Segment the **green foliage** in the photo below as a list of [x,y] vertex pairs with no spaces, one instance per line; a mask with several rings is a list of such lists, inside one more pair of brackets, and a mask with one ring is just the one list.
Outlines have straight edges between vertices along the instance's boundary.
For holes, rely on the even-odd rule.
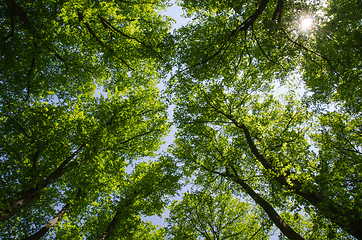
[[360,188],[361,170],[361,147],[362,142],[361,131],[361,120],[360,116],[352,114],[335,112],[331,112],[320,117],[320,128],[317,134],[313,135],[319,150],[319,171],[316,179],[318,180],[320,189],[327,194],[333,194],[342,205],[346,205],[351,208],[356,204],[361,209],[361,193]]
[[266,239],[268,231],[268,224],[254,220],[258,213],[251,211],[251,207],[246,203],[240,202],[238,198],[233,197],[231,192],[221,188],[212,191],[208,190],[197,191],[184,194],[181,202],[176,201],[172,204],[170,216],[167,220],[169,226],[168,233],[169,239],[249,239],[253,236],[253,239]]
[[334,101],[343,106],[350,111],[357,113],[361,111],[361,61],[362,57],[360,43],[362,38],[360,18],[361,6],[358,1],[336,1],[329,1],[329,3],[323,10],[324,17],[318,20],[318,24],[314,31],[311,43],[311,49],[319,54],[306,53],[305,59],[303,64],[305,69],[304,79],[307,85],[313,90],[315,99],[323,102]]
[[[121,1],[21,1],[8,0],[1,5],[1,55],[0,72],[1,78],[0,103],[1,161],[0,210],[5,222],[2,226],[1,236],[19,238],[28,236],[37,231],[69,201],[72,206],[50,234],[66,239],[80,239],[86,236],[93,236],[97,226],[107,226],[115,206],[116,199],[127,179],[126,169],[143,157],[154,157],[170,127],[167,119],[166,106],[157,86],[163,74],[161,67],[164,60],[163,39],[169,35],[170,20],[158,14],[167,4],[161,1],[150,4],[131,4]],[[164,206],[161,202],[153,203],[146,201],[138,205],[138,210],[130,215],[138,222],[141,214],[159,214]],[[71,200],[75,189],[82,189],[80,198]],[[166,193],[160,190],[156,194],[160,201]],[[101,96],[95,97],[96,90],[104,91]],[[163,174],[166,169],[159,168],[159,174]],[[171,192],[176,192],[176,182]],[[149,230],[153,227],[142,227]],[[16,206],[19,201],[23,204]]]
[[[357,3],[332,1],[319,4],[286,1],[232,2],[226,1],[189,1],[181,3],[188,16],[193,18],[192,22],[177,31],[174,38],[176,44],[174,61],[179,69],[168,85],[169,91],[176,106],[174,118],[179,130],[171,152],[182,165],[186,175],[194,180],[195,184],[205,186],[225,178],[233,187],[235,194],[251,195],[240,183],[249,185],[281,215],[285,222],[306,238],[329,238],[333,236],[343,238],[350,234],[358,238],[362,237],[358,226],[362,223],[360,200],[360,120],[360,61],[358,44],[360,23]],[[301,16],[314,16],[314,25],[310,31],[302,31],[299,25]],[[284,87],[285,95],[273,92],[273,86]],[[300,216],[296,210],[305,209]],[[341,28],[332,28],[337,22]],[[303,85],[297,90],[298,83]]]
[[[0,238],[27,238],[48,226],[44,239],[268,239],[279,229],[281,239],[362,239],[361,164],[361,5],[357,0],[305,1],[277,0],[247,1],[178,1],[185,15],[193,20],[170,34],[172,19],[161,14],[170,4],[166,1],[118,0],[96,1],[92,0],[40,1],[4,0],[0,10]],[[167,226],[160,227],[144,220],[144,216],[161,216],[171,201]],[[166,155],[157,153],[173,125],[176,129],[176,136]],[[181,196],[179,202],[171,200],[181,188],[181,182],[192,185],[192,189]],[[301,17],[313,16],[313,26],[308,30],[300,27]],[[168,119],[170,106],[174,111],[172,124]],[[158,90],[161,80],[165,82],[165,92]]]

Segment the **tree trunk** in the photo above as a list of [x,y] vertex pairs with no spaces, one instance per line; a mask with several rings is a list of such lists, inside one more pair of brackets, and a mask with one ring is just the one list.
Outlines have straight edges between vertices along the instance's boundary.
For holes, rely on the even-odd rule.
[[294,180],[288,181],[289,173],[285,173],[285,175],[279,173],[278,169],[271,165],[271,161],[266,159],[263,154],[260,153],[255,144],[247,127],[243,124],[238,122],[230,115],[224,113],[216,108],[218,112],[230,120],[231,120],[234,125],[242,130],[245,136],[250,149],[253,154],[262,165],[266,169],[271,170],[275,174],[274,179],[293,192],[308,201],[318,209],[325,217],[329,219],[343,229],[358,239],[362,239],[362,218],[360,213],[358,209],[353,208],[351,209],[343,207],[324,196],[319,192],[315,190],[308,191],[302,188],[302,184],[299,180]]
[[304,240],[304,238],[294,231],[283,219],[275,210],[270,204],[261,197],[247,184],[243,181],[238,178],[236,178],[232,180],[240,185],[247,193],[248,195],[252,197],[257,204],[262,207],[269,217],[273,222],[280,230],[284,235],[290,239],[295,240]]
[[123,210],[128,207],[132,205],[141,192],[142,191],[139,191],[134,194],[136,195],[127,200],[128,199],[125,199],[118,204],[117,211],[115,215],[112,219],[112,221],[108,224],[107,228],[100,238],[98,239],[100,240],[104,240],[108,238],[113,232],[114,229],[116,225],[119,220],[119,216],[121,215],[121,210]]
[[[58,214],[45,225],[39,230],[35,233],[28,237],[24,238],[24,240],[37,240],[44,236],[51,228],[55,226],[64,215],[69,209],[71,205],[69,202],[58,212]],[[75,201],[79,199],[81,192],[80,188],[79,190],[78,188],[77,194],[75,198]]]
[[269,163],[266,159],[259,151],[254,143],[249,131],[245,125],[237,123],[233,121],[236,126],[242,129],[247,140],[249,147],[254,155],[265,168],[272,171],[277,176],[273,178],[277,180],[277,181],[298,195],[302,197],[308,201],[318,209],[324,216],[328,218],[350,234],[358,239],[362,239],[362,219],[360,213],[355,209],[348,209],[337,204],[331,200],[324,196],[319,192],[315,190],[307,191],[302,188],[302,183],[297,180],[292,180],[291,183],[287,181],[290,173],[280,174],[278,170]]
[[39,239],[47,233],[50,229],[50,228],[54,227],[57,223],[69,209],[70,208],[70,204],[68,202],[58,213],[58,214],[45,225],[42,228],[32,235],[28,237],[24,238],[24,240],[37,240]]
[[[113,232],[116,225],[119,220],[119,216],[122,215],[120,211],[132,205],[141,194],[144,193],[142,197],[144,198],[150,195],[154,190],[152,186],[151,188],[147,189],[142,188],[138,191],[133,194],[135,195],[128,199],[125,199],[119,203],[117,207],[117,211],[111,222],[110,222],[105,231],[99,239],[100,240],[104,240],[108,238],[112,233]],[[163,183],[167,178],[167,176],[160,181],[158,182],[153,186],[157,186]]]
[[120,211],[118,209],[115,215],[112,219],[112,220],[107,227],[106,231],[105,231],[99,239],[100,240],[104,240],[110,236],[113,231],[113,230],[115,226],[118,221],[119,215],[120,215]]
[[69,166],[68,163],[77,156],[84,147],[85,147],[86,143],[81,146],[65,160],[47,177],[44,181],[34,188],[30,189],[23,193],[21,197],[11,203],[10,207],[6,209],[1,209],[0,222],[4,222],[10,218],[22,208],[34,199],[40,196],[42,190],[52,183],[56,181],[58,179],[65,173]]

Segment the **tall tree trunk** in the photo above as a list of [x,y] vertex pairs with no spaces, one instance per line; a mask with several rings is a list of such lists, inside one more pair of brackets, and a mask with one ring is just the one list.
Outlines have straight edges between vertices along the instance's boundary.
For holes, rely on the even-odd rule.
[[[313,189],[309,191],[302,188],[302,183],[297,180],[287,181],[290,173],[280,174],[278,170],[270,164],[270,160],[268,161],[259,151],[254,143],[254,142],[249,131],[245,125],[234,122],[238,127],[242,129],[247,140],[249,147],[255,156],[263,166],[265,168],[275,173],[277,177],[274,177],[277,181],[286,187],[291,190],[296,194],[302,197],[308,201],[318,209],[324,216],[328,218],[339,226],[358,239],[362,239],[362,219],[360,213],[355,209],[348,209],[336,203],[328,198],[324,196],[319,192]],[[347,221],[344,219],[348,219]]]
[[58,214],[45,225],[35,233],[32,235],[28,237],[24,238],[24,240],[37,240],[39,239],[47,233],[50,229],[50,228],[54,227],[57,223],[69,209],[70,208],[70,204],[68,202],[58,213]]
[[240,177],[234,176],[233,176],[232,180],[243,188],[249,196],[251,196],[258,205],[262,207],[272,221],[287,238],[294,240],[303,240],[305,239],[301,236],[290,227],[276,211],[273,207],[258,194],[244,181],[239,178]]
[[312,189],[311,190],[303,189],[303,184],[297,180],[287,181],[291,174],[289,173],[280,174],[279,170],[271,164],[272,160],[267,160],[261,152],[257,148],[251,136],[249,129],[242,123],[237,122],[234,117],[221,111],[209,103],[209,105],[232,122],[235,126],[243,131],[249,147],[251,151],[258,161],[262,164],[264,168],[270,170],[275,174],[273,178],[293,192],[308,201],[313,205],[327,218],[358,239],[362,239],[362,218],[359,210],[354,208],[350,209],[350,208],[343,207],[316,190]]
[[117,207],[117,211],[115,215],[112,219],[112,221],[108,224],[107,228],[100,238],[98,239],[100,240],[104,240],[108,238],[112,234],[117,223],[120,219],[121,211],[128,207],[132,205],[140,194],[141,194],[142,190],[138,191],[138,193],[137,191],[133,197],[129,199],[125,199],[119,203]]
[[[112,219],[112,220],[107,227],[107,228],[100,238],[98,239],[100,240],[104,240],[108,238],[112,233],[115,227],[117,222],[118,222],[120,214],[121,214],[120,210],[117,210],[117,211],[115,215]],[[125,207],[127,207],[126,205]]]
[[[71,206],[72,205],[68,202],[58,213],[54,218],[53,218],[45,225],[35,233],[28,237],[24,238],[24,240],[37,240],[44,236],[51,228],[55,226],[64,215],[69,209]],[[82,190],[78,189],[77,194],[75,200],[79,200],[78,199],[80,196],[81,191]]]
[[[235,168],[232,164],[228,164],[227,171],[223,173],[212,170],[202,164],[197,163],[199,166],[207,171],[229,179],[239,185],[245,190],[248,195],[252,197],[255,202],[262,207],[274,224],[279,228],[282,233],[290,239],[295,240],[304,240],[304,238],[302,237],[291,228],[275,210],[271,205],[252,189],[245,181],[241,180]],[[230,173],[229,167],[232,171]]]
[[14,215],[16,213],[23,207],[33,200],[41,195],[42,190],[61,177],[71,165],[67,164],[78,155],[84,147],[85,147],[86,143],[81,146],[66,159],[42,182],[35,187],[28,190],[23,193],[21,197],[12,202],[7,209],[1,209],[0,222],[4,222]]
[[[123,210],[128,207],[132,205],[141,194],[143,198],[144,198],[148,196],[154,191],[153,187],[146,189],[142,188],[138,191],[133,194],[135,195],[128,199],[125,199],[119,203],[117,207],[117,211],[111,222],[110,222],[105,231],[99,239],[100,240],[104,240],[110,237],[113,232],[115,227],[117,223],[120,219],[119,218],[121,214],[121,210]],[[157,186],[163,183],[167,178],[167,176],[160,181],[158,182],[153,186]]]

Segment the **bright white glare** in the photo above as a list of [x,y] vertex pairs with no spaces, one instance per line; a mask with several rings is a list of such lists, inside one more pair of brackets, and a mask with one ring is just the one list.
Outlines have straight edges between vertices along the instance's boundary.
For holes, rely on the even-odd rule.
[[300,29],[303,31],[307,31],[311,29],[313,25],[313,18],[311,17],[306,17],[302,19],[300,23]]

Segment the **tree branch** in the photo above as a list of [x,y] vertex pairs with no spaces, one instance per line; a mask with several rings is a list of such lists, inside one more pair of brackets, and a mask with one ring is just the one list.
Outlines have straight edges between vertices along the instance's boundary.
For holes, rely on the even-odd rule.
[[[121,58],[116,55],[114,50],[111,48],[107,47],[103,41],[99,38],[91,27],[89,23],[88,22],[84,22],[85,25],[90,34],[91,34],[102,47],[106,49],[118,59],[130,69],[133,71],[135,71],[125,60]],[[84,18],[83,13],[78,9],[77,11],[80,22],[82,22]]]
[[101,21],[104,27],[109,29],[113,31],[118,33],[124,37],[135,41],[147,48],[149,49],[157,55],[160,59],[164,60],[160,53],[155,50],[154,49],[143,42],[136,38],[128,35],[123,32],[115,27],[108,21],[104,18],[98,15],[98,17]]
[[310,49],[309,49],[303,45],[291,39],[284,29],[282,29],[282,31],[285,35],[288,40],[289,41],[299,47],[306,51],[311,53],[321,58],[326,61],[329,66],[331,67],[335,74],[336,74],[337,78],[340,78],[339,74],[333,66],[330,60],[327,58],[318,53],[317,52]]
[[256,203],[261,207],[262,207],[269,217],[273,222],[280,230],[282,233],[290,239],[297,240],[303,240],[305,239],[292,229],[276,211],[271,205],[258,194],[244,181],[240,179],[237,172],[231,164],[230,167],[234,173],[234,177],[232,179],[235,183],[239,184]]
[[35,66],[35,57],[33,57],[32,60],[30,68],[26,76],[27,80],[27,90],[26,101],[28,101],[30,96],[30,80],[29,80],[31,73],[32,73]]
[[252,25],[252,35],[253,35],[255,40],[256,40],[258,46],[262,53],[266,58],[269,61],[276,65],[280,66],[285,70],[286,70],[283,65],[282,65],[275,61],[269,58],[269,57],[265,52],[260,44],[258,39],[254,31],[254,27]]
[[276,19],[279,24],[281,21],[282,16],[282,12],[284,5],[284,0],[278,0],[276,8],[273,14],[272,20],[275,21]]
[[[269,0],[262,0],[256,11],[248,18],[242,23],[233,30],[230,32],[229,36],[224,39],[228,39],[228,40],[234,36],[239,32],[244,31],[246,32],[254,23],[257,19],[263,12],[268,4]],[[189,70],[195,67],[206,63],[220,54],[222,50],[226,47],[227,48],[229,47],[231,43],[230,41],[225,41],[227,42],[222,43],[220,48],[212,55],[200,62],[199,62],[176,73],[173,77],[178,75],[185,71]]]

